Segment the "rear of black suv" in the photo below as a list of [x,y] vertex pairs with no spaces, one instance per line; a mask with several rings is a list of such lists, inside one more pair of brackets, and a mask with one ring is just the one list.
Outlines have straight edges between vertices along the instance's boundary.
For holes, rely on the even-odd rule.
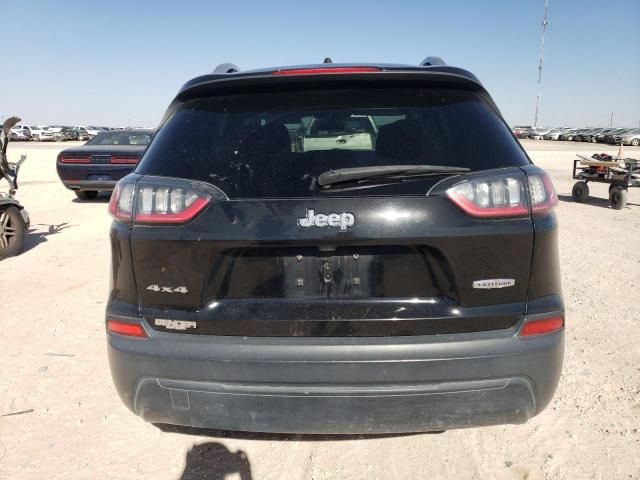
[[112,282],[107,311],[109,357],[114,383],[125,405],[148,421],[209,428],[271,432],[328,433],[412,432],[523,422],[542,411],[554,393],[561,372],[564,338],[564,311],[558,269],[554,188],[544,172],[530,163],[483,87],[471,73],[449,66],[325,65],[201,76],[186,84],[171,105],[136,171],[118,183],[111,201]]

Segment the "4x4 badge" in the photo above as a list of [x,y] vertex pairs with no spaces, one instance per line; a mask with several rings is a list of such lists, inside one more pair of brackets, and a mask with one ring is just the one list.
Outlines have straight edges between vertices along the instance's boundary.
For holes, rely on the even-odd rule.
[[316,214],[314,209],[307,209],[305,217],[298,218],[297,223],[301,228],[308,228],[313,226],[320,227],[327,227],[339,228],[340,232],[345,232],[347,229],[355,224],[355,214],[345,212],[341,213],[334,213],[324,214],[320,213]]
[[474,281],[472,285],[474,289],[496,289],[508,287],[511,287],[515,285],[515,280],[513,279],[501,278],[503,279],[487,279]]

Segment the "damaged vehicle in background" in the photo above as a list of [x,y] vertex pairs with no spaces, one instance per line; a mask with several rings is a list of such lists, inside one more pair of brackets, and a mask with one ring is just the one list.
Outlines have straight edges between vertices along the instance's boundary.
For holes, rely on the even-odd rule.
[[88,140],[96,136],[96,135],[102,131],[94,127],[77,126],[73,128],[75,135],[78,140]]
[[10,129],[10,140],[15,141],[26,141],[30,140],[29,131],[23,126],[18,125]]
[[56,126],[49,127],[49,131],[53,136],[53,140],[57,142],[67,141],[71,140],[75,140],[77,138],[72,126]]

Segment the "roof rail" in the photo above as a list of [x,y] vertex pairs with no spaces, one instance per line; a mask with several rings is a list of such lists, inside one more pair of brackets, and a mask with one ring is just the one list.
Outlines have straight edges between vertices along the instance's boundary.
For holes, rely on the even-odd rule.
[[446,65],[445,61],[440,57],[436,56],[427,56],[420,64],[420,66],[439,66]]
[[224,63],[217,65],[213,72],[215,74],[221,74],[236,73],[240,71],[240,69],[235,65],[231,63]]

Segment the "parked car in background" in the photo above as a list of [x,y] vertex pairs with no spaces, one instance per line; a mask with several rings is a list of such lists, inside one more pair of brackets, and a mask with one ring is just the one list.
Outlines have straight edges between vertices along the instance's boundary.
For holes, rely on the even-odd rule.
[[558,140],[559,136],[560,135],[569,130],[569,128],[565,127],[560,127],[553,129],[542,137],[546,140]]
[[536,127],[534,128],[533,128],[529,138],[536,140],[541,140],[545,137],[543,136],[547,134],[552,130],[552,128],[546,127]]
[[103,131],[93,126],[77,126],[73,129],[78,140],[88,140],[96,136],[97,134]]
[[53,133],[54,141],[58,142],[72,140],[76,139],[75,131],[74,133],[73,127],[65,126],[56,126],[49,127],[49,132]]
[[635,129],[627,128],[620,128],[602,137],[602,143],[613,144],[619,144],[619,139],[632,132]]
[[610,135],[614,135],[619,133],[623,131],[625,129],[617,128],[608,128],[599,133],[594,135],[593,137],[593,141],[595,142],[604,143],[604,138]]
[[624,133],[620,134],[614,136],[614,143],[619,145],[621,142],[623,145],[640,146],[640,129],[632,129]]
[[22,126],[16,126],[10,129],[10,140],[13,141],[26,141],[30,139],[28,135],[28,131]]
[[582,132],[574,138],[574,141],[589,142],[593,142],[596,135],[600,134],[601,133],[606,129],[603,128],[592,128],[594,129],[587,130]]
[[26,136],[28,140],[32,140],[32,138],[34,131],[38,131],[38,129],[29,125],[23,125],[22,127],[23,131]]
[[50,132],[48,126],[40,125],[42,126],[31,126],[30,129],[31,134],[30,139],[33,141],[54,141],[53,133]]
[[76,140],[77,138],[72,126],[67,126],[63,127],[62,131],[60,133],[59,137],[59,141],[69,141]]
[[575,136],[578,135],[581,130],[581,129],[576,128],[572,128],[564,132],[558,136],[558,140],[563,141],[572,141]]
[[78,198],[85,200],[96,198],[99,191],[112,191],[117,181],[132,171],[135,167],[153,136],[154,130],[123,130],[119,131],[101,132],[82,146],[74,147],[63,150],[58,156],[56,165],[58,174],[64,186],[75,192]]
[[512,132],[517,138],[524,139],[528,138],[531,134],[532,130],[532,126],[515,126],[512,128]]
[[593,128],[589,128],[585,127],[586,128],[581,128],[574,132],[573,138],[571,140],[575,142],[581,142],[582,140],[582,136],[587,133],[593,130]]

